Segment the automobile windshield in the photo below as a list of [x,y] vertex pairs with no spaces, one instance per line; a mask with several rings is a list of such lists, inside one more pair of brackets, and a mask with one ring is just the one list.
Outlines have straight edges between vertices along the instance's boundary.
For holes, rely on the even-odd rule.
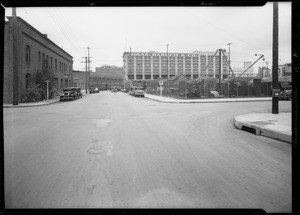
[[63,92],[71,91],[73,89],[68,88],[64,88],[66,89],[63,89]]

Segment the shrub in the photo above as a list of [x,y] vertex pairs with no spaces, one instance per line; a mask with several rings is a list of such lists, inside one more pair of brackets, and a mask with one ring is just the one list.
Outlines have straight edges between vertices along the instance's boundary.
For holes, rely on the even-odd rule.
[[42,99],[41,94],[41,90],[38,85],[31,83],[29,87],[26,89],[24,93],[21,97],[21,102],[33,102],[40,101]]

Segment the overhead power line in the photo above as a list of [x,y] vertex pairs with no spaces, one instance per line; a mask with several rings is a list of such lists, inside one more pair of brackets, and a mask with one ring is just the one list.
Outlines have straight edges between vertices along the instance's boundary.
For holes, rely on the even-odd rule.
[[78,49],[78,47],[71,41],[74,41],[70,38],[73,38],[68,34],[67,30],[64,29],[63,25],[60,24],[61,19],[60,21],[55,14],[50,10],[52,9],[49,9],[47,10],[49,14],[54,22],[54,23],[58,28],[62,34],[64,36],[71,46],[72,47],[73,47],[76,52],[80,55],[81,53]]

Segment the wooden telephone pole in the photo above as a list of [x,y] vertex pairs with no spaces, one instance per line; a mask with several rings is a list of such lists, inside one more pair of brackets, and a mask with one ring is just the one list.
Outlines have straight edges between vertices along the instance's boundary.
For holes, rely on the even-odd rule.
[[[273,91],[274,91],[277,90],[278,90],[278,2],[273,2],[273,54],[272,59],[273,57],[272,79]],[[275,97],[273,92],[272,101],[272,114],[277,114],[279,113],[278,102],[278,97]]]

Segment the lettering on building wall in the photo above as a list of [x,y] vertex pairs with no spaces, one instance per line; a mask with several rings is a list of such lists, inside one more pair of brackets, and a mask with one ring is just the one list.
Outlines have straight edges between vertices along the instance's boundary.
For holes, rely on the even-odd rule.
[[[132,56],[162,56],[177,57],[198,57],[198,54],[185,54],[179,53],[181,54],[177,53],[167,53],[169,54],[165,53],[131,53]],[[129,55],[130,57],[130,54]]]

